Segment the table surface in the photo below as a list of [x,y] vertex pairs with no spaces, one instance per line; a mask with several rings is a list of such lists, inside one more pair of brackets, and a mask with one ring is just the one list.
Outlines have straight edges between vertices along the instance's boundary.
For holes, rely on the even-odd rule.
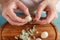
[[[60,33],[60,20],[59,16],[60,18],[60,13],[58,11],[58,18],[53,21],[53,22],[57,27]],[[8,21],[5,20],[1,14],[0,15],[0,27],[1,27]],[[21,14],[17,13],[18,16],[22,16],[24,14]],[[46,14],[42,14],[43,18],[45,15]]]

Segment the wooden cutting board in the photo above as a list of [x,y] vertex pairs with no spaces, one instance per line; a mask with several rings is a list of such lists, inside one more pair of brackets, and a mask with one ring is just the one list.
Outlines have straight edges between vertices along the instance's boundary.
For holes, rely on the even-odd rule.
[[[56,27],[53,23],[42,25],[34,24],[30,24],[28,23],[22,26],[15,26],[11,25],[7,22],[4,26],[3,24],[2,30],[0,30],[1,31],[0,36],[1,34],[0,38],[1,36],[1,40],[16,40],[15,37],[17,35],[21,34],[21,32],[23,29],[28,31],[30,29],[35,25],[36,25],[35,29],[36,27],[36,32],[34,33],[35,37],[41,37],[42,32],[46,31],[47,33],[48,31],[49,35],[47,38],[42,38],[42,40],[58,40],[58,32]],[[36,33],[38,30],[38,34]],[[21,40],[20,38],[19,40]]]

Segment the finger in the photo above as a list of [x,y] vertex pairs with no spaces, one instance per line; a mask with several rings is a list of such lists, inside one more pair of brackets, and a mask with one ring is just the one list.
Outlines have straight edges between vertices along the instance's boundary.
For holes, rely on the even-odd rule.
[[50,23],[53,19],[54,20],[57,15],[56,16],[57,12],[55,8],[55,7],[50,8],[50,11],[48,13],[47,20],[46,18],[46,23]]
[[18,23],[11,20],[7,15],[3,13],[4,14],[2,14],[7,21],[12,25],[17,25],[18,26],[26,24],[24,23]]
[[40,24],[47,24],[51,22],[52,21],[57,18],[57,12],[55,8],[54,7],[50,9],[47,11],[47,18],[42,20],[40,20],[37,22],[35,23]]
[[28,22],[26,20],[19,17],[14,13],[12,9],[8,9],[7,15],[14,21],[21,22],[25,22],[23,23]]
[[42,24],[40,19],[39,21],[38,19],[37,23],[36,21],[30,22],[30,24]]
[[39,20],[44,9],[46,8],[47,4],[44,0],[39,6],[37,10],[37,12],[35,18],[35,19]]
[[29,10],[28,9],[23,3],[19,1],[18,3],[17,1],[17,6],[18,6],[21,11],[22,9],[22,13],[23,11],[26,16],[30,16]]

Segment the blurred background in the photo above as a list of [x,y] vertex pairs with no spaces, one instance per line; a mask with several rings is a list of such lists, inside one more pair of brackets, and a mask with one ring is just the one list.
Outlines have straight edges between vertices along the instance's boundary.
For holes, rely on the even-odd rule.
[[[58,0],[58,2],[56,6],[56,8],[58,12],[58,18],[53,21],[53,22],[57,27],[60,33],[60,0]],[[0,4],[0,27],[2,27],[2,24],[3,26],[6,22],[6,21],[1,14],[1,13],[2,8]],[[42,14],[43,17],[45,14]]]

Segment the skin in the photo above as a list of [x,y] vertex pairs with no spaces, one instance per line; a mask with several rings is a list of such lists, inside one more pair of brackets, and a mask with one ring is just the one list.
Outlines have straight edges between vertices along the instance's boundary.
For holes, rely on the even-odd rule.
[[26,20],[21,18],[15,15],[17,14],[14,13],[14,9],[17,9],[19,6],[19,9],[23,11],[25,15],[30,16],[28,9],[23,3],[17,0],[18,1],[12,0],[14,1],[11,0],[6,3],[7,4],[2,3],[2,8],[3,6],[2,12],[2,16],[12,25],[17,25],[17,26],[26,24],[28,22]]
[[[50,0],[52,1],[47,2],[49,1],[43,1],[43,2],[39,4],[36,15],[34,21],[35,19],[35,23],[41,24],[45,24],[49,23],[56,18],[57,18],[57,13],[55,5],[56,5],[57,0],[56,1],[52,0],[54,1]],[[45,14],[47,15],[46,18],[47,19],[39,20],[41,17],[41,15],[43,11],[44,11],[48,12]]]
[[[2,16],[12,25],[17,25],[18,26],[23,25],[27,23],[27,20],[25,19],[23,19],[15,15],[17,14],[14,13],[14,9],[20,8],[19,9],[27,16],[31,16],[29,12],[29,10],[32,9],[32,7],[26,7],[28,6],[24,5],[23,1],[22,3],[21,0],[7,0],[5,1],[1,0],[3,1],[0,0],[0,2],[2,5],[3,10],[2,11]],[[45,0],[40,3],[39,4],[36,9],[37,11],[35,15],[35,18],[33,20],[34,23],[41,24],[45,24],[49,23],[56,18],[57,18],[57,12],[55,6],[57,2],[57,0]],[[48,12],[45,14],[47,14],[46,19],[40,20],[39,20],[41,17],[41,15],[43,11],[44,11]],[[33,10],[34,9],[35,9],[35,6],[33,6]],[[34,3],[34,5],[35,5],[35,4]],[[31,11],[32,11],[32,10],[31,10]]]

